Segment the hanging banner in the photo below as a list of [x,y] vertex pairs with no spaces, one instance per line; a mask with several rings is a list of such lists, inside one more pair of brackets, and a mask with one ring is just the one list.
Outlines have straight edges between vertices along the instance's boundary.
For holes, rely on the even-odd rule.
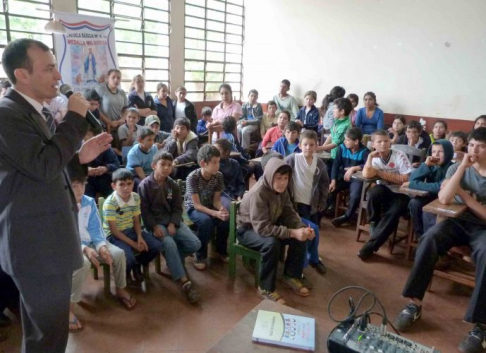
[[109,18],[90,16],[68,13],[56,12],[55,15],[56,20],[60,21],[66,32],[65,34],[54,34],[54,46],[58,63],[59,70],[62,76],[62,83],[70,85],[74,92],[81,91],[94,86],[104,81],[104,76],[110,69],[118,67],[117,53],[116,53],[114,29],[114,20]]

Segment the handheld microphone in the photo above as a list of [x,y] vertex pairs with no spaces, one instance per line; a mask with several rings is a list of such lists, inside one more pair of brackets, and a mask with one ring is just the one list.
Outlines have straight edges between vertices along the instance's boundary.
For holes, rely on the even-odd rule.
[[[88,110],[85,118],[92,128],[98,130],[102,130],[102,126],[100,121]],[[72,88],[68,84],[64,84],[59,87],[60,92],[68,98],[73,94]]]

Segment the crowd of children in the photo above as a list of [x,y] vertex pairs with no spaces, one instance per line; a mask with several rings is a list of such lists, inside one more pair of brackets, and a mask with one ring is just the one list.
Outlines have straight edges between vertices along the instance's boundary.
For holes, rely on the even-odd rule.
[[[128,96],[119,88],[121,73],[117,70],[109,70],[107,83],[85,92],[91,111],[102,123],[103,128],[114,136],[113,147],[102,154],[84,169],[70,170],[71,184],[79,208],[79,230],[85,262],[83,267],[74,273],[71,301],[70,330],[75,333],[83,328],[75,314],[75,303],[79,302],[83,284],[91,263],[98,268],[102,262],[112,266],[115,279],[116,296],[127,309],[135,309],[137,302],[126,290],[127,282],[143,280],[142,267],[162,253],[173,279],[189,302],[195,304],[201,300],[185,269],[185,257],[194,256],[193,267],[202,271],[208,266],[208,244],[212,241],[216,251],[213,255],[224,263],[228,261],[229,208],[232,201],[241,201],[237,222],[237,238],[240,244],[261,253],[258,295],[285,304],[276,287],[277,268],[282,246],[288,245],[282,282],[300,296],[309,296],[312,285],[303,273],[307,265],[324,275],[327,270],[318,252],[321,220],[325,214],[334,213],[336,194],[348,191],[347,211],[332,219],[332,226],[338,227],[351,222],[360,204],[363,182],[352,176],[359,171],[364,178],[380,179],[367,195],[367,212],[370,228],[370,236],[357,255],[363,260],[369,260],[396,229],[401,215],[411,215],[416,237],[420,240],[415,263],[403,294],[412,300],[397,317],[396,326],[404,331],[417,321],[421,314],[421,303],[436,261],[454,244],[469,244],[478,255],[474,255],[476,266],[481,266],[466,320],[477,325],[461,346],[474,346],[477,336],[486,343],[486,291],[484,273],[486,254],[485,210],[482,204],[486,182],[486,172],[483,167],[486,150],[486,115],[478,117],[469,136],[463,131],[449,131],[446,121],[436,121],[429,134],[418,120],[408,121],[397,115],[386,131],[383,111],[378,106],[376,95],[370,91],[363,96],[364,107],[356,110],[360,97],[352,93],[345,98],[345,89],[337,85],[326,95],[319,110],[315,105],[318,93],[306,91],[302,109],[289,93],[290,81],[282,80],[280,92],[267,103],[265,112],[258,100],[258,90],[250,90],[247,102],[241,106],[233,100],[231,87],[225,83],[220,88],[222,102],[213,109],[205,106],[198,121],[194,104],[186,99],[187,90],[183,87],[176,89],[177,102],[172,102],[167,84],[158,84],[155,98],[144,91],[144,77],[137,75],[132,82],[132,90]],[[423,211],[423,206],[437,198],[447,204],[456,196],[471,209],[463,217],[436,225],[436,217]],[[405,145],[427,151],[426,159],[412,158],[392,145]],[[394,190],[394,185],[426,191],[426,197],[412,197]],[[98,196],[105,198],[100,218],[95,200]],[[90,130],[84,139],[88,139],[102,131]],[[363,135],[371,135],[371,143],[363,145]],[[256,183],[249,189],[249,180],[253,174]],[[325,163],[319,152],[329,152]],[[252,157],[262,157],[260,162],[251,161]],[[186,224],[188,218],[193,224],[193,230]]]

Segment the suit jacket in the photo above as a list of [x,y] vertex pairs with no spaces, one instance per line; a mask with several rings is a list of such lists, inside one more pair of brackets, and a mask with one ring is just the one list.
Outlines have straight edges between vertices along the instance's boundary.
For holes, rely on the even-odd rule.
[[77,224],[77,207],[65,167],[74,158],[88,127],[86,120],[77,113],[69,111],[59,125],[54,135],[50,132],[44,119],[20,94],[13,90],[9,90],[4,98],[0,100],[0,264],[4,271],[13,276],[44,276],[70,272],[82,266],[82,257]]

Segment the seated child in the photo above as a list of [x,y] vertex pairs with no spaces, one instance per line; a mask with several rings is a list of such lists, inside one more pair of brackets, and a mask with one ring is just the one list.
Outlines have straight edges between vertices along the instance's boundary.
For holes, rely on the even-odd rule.
[[318,129],[319,117],[319,110],[316,108],[315,103],[317,99],[317,93],[314,91],[307,91],[305,94],[305,105],[300,109],[295,121],[301,128],[314,130],[317,134]]
[[71,186],[78,206],[78,220],[79,232],[81,240],[81,251],[83,252],[84,266],[73,272],[69,322],[69,328],[70,332],[78,332],[84,329],[74,313],[74,307],[81,299],[82,287],[90,270],[92,264],[99,269],[101,261],[112,267],[115,280],[116,296],[121,303],[129,310],[133,309],[136,304],[136,300],[126,291],[126,263],[125,254],[123,250],[109,242],[105,242],[105,234],[103,230],[97,206],[93,198],[84,195],[87,173],[86,169],[78,165],[70,164],[68,170],[71,182]]
[[154,156],[158,150],[154,144],[155,134],[149,127],[142,127],[138,136],[138,143],[133,146],[129,152],[127,158],[127,164],[126,168],[131,171],[134,177],[134,182],[136,187],[148,175],[152,172],[151,164]]
[[201,246],[196,254],[194,266],[197,270],[203,270],[206,268],[207,248],[215,227],[217,228],[216,237],[216,249],[221,260],[227,263],[227,242],[229,227],[229,211],[221,204],[221,193],[224,188],[224,181],[222,173],[219,171],[220,153],[218,149],[214,146],[207,144],[201,147],[198,152],[198,163],[200,168],[190,173],[186,181],[186,191],[184,200],[186,209],[189,217],[197,226],[198,230],[198,237],[201,242]]
[[454,163],[462,161],[463,156],[464,157],[467,147],[467,134],[461,131],[455,131],[450,133],[449,140],[452,144],[454,149],[454,154],[453,161]]
[[103,130],[104,130],[110,133],[112,129],[116,131],[119,125],[125,122],[123,121],[120,123],[116,121],[112,121],[102,113],[99,108],[101,104],[101,98],[97,92],[93,89],[86,89],[83,94],[85,98],[89,103],[90,105],[89,109],[92,114],[101,122]]
[[114,191],[105,201],[103,207],[103,228],[107,236],[109,242],[124,250],[126,259],[126,271],[127,277],[130,276],[130,272],[134,270],[136,279],[142,280],[140,266],[147,264],[155,258],[159,252],[163,251],[161,242],[151,234],[142,230],[140,218],[141,213],[140,202],[140,196],[136,193],[132,191],[134,186],[133,175],[129,170],[122,168],[113,173],[113,181],[112,186]]
[[247,103],[243,104],[242,109],[243,114],[238,121],[237,131],[239,140],[243,149],[248,150],[250,146],[252,134],[259,129],[260,122],[263,115],[263,110],[261,104],[257,102],[258,96],[258,91],[254,89],[251,89],[248,96],[249,99]]
[[297,123],[293,122],[289,122],[286,126],[284,130],[284,135],[276,141],[272,148],[272,150],[280,153],[284,157],[294,153],[302,152],[299,147],[299,141],[300,127]]
[[[120,167],[120,163],[117,156],[111,147],[109,149],[103,152],[96,158],[88,164],[88,179],[85,194],[90,197],[95,198],[97,193],[100,193],[102,197],[106,197],[113,192],[111,185],[112,179],[112,173]],[[97,131],[90,126],[83,140],[86,141],[101,133],[101,130]]]
[[172,135],[168,140],[163,150],[164,151],[170,153],[174,158],[173,164],[176,166],[174,174],[176,178],[184,180],[191,171],[195,169],[195,166],[186,166],[176,167],[180,165],[191,163],[195,164],[197,160],[198,144],[198,137],[194,132],[190,130],[191,124],[188,118],[183,117],[175,120]]
[[160,131],[160,120],[158,116],[156,115],[150,115],[145,118],[145,126],[149,127],[155,134],[155,144],[159,150],[163,147],[164,147],[167,141],[167,139],[172,135],[169,133],[164,131]]
[[483,171],[486,170],[486,128],[477,128],[469,134],[468,154],[464,156],[461,164],[457,163],[450,167],[442,184],[439,194],[439,201],[444,204],[449,204],[455,200],[466,205],[468,210],[457,218],[448,218],[436,225],[423,235],[417,249],[414,264],[401,295],[409,299],[409,303],[405,306],[396,318],[394,325],[399,331],[404,332],[412,327],[421,317],[423,300],[433,276],[435,266],[439,257],[446,255],[451,247],[469,245],[472,249],[472,254],[476,268],[475,285],[464,320],[474,326],[459,345],[459,352],[484,352],[486,341],[486,292],[485,287],[486,249],[486,178]]
[[298,153],[293,153],[285,158],[285,162],[292,167],[292,187],[291,191],[298,214],[303,218],[302,221],[307,225],[313,228],[315,237],[307,242],[307,255],[305,258],[304,268],[309,265],[321,274],[327,273],[324,265],[321,261],[318,254],[319,238],[320,213],[325,209],[329,190],[329,180],[327,170],[324,163],[315,153],[317,145],[317,133],[313,130],[306,130],[301,133],[300,146],[302,152]]
[[204,107],[202,110],[201,115],[201,119],[198,120],[197,130],[196,132],[198,136],[205,135],[207,135],[207,129],[206,125],[207,123],[212,121],[211,117],[212,115],[212,109],[209,107]]
[[270,128],[266,133],[263,138],[261,146],[261,152],[264,154],[270,151],[272,147],[267,147],[269,144],[274,145],[278,139],[282,137],[285,127],[290,121],[291,114],[288,110],[284,110],[279,113],[277,120],[277,126]]
[[[407,126],[405,135],[401,136],[397,139],[396,144],[408,145],[420,149],[428,149],[431,143],[430,138],[427,133],[423,132],[422,125],[417,121],[410,121]],[[418,155],[413,158],[414,167],[418,167],[420,161]]]
[[267,113],[262,115],[263,116],[260,122],[260,136],[263,138],[268,130],[273,127],[277,125],[277,118],[276,113],[277,107],[276,102],[272,100],[267,103]]
[[347,210],[343,215],[333,219],[332,223],[335,227],[339,227],[350,220],[352,218],[359,206],[363,184],[362,181],[352,178],[352,174],[362,170],[367,160],[370,150],[360,142],[363,136],[360,128],[353,127],[346,130],[344,143],[340,145],[332,166],[331,179],[329,190],[332,194],[331,198],[334,200],[338,192],[349,189],[349,201]]
[[317,147],[317,151],[326,151],[331,153],[331,157],[328,161],[328,172],[331,172],[333,160],[337,157],[336,156],[339,148],[337,147],[344,142],[345,136],[345,132],[352,126],[349,118],[349,114],[352,109],[352,105],[348,98],[339,98],[333,101],[333,106],[334,122],[331,128],[330,133],[323,145]]
[[352,105],[352,109],[349,115],[349,116],[350,119],[353,127],[355,124],[357,112],[355,108],[356,108],[359,103],[359,96],[353,93],[349,93],[347,97],[350,101]]
[[260,297],[285,305],[285,301],[276,290],[277,269],[282,246],[289,245],[284,267],[284,275],[282,281],[284,285],[290,287],[297,294],[304,297],[310,294],[309,289],[304,286],[301,281],[306,251],[306,241],[314,237],[313,231],[303,223],[294,208],[287,189],[292,175],[292,168],[283,161],[277,158],[270,158],[264,170],[264,175],[244,196],[240,206],[237,221],[237,236],[239,243],[249,248],[260,252],[262,256],[258,293]]
[[137,123],[139,122],[140,118],[139,114],[138,109],[134,108],[127,108],[125,119],[126,123],[118,128],[118,134],[119,142],[121,147],[128,146],[133,146],[136,142],[140,127]]
[[155,156],[152,163],[154,172],[142,181],[138,189],[141,201],[142,218],[145,226],[162,244],[162,251],[169,269],[175,282],[179,284],[183,294],[192,305],[196,303],[201,299],[187,276],[184,266],[185,258],[199,250],[201,244],[199,240],[183,221],[182,196],[178,185],[170,176],[173,169],[173,156],[166,152],[159,151]]
[[[363,246],[357,255],[363,260],[370,258],[386,241],[396,228],[398,224],[400,216],[407,212],[407,208],[410,200],[409,196],[399,193],[395,193],[386,185],[382,183],[370,189],[368,194],[367,211],[370,229],[370,238]],[[388,133],[384,130],[376,130],[372,135],[372,139],[374,151],[369,154],[365,165],[363,169],[363,177],[370,178],[377,176],[386,183],[400,185],[408,181],[412,168],[408,158],[404,152],[390,149],[391,143]]]
[[448,127],[446,122],[442,120],[441,120],[434,122],[433,129],[433,133],[429,135],[431,142],[432,143],[433,143],[437,140],[442,139],[447,139],[447,131]]
[[419,168],[414,171],[410,177],[410,181],[401,185],[414,189],[428,191],[430,195],[421,197],[415,197],[411,199],[408,207],[412,217],[415,235],[417,239],[436,223],[436,219],[435,215],[422,212],[423,207],[437,198],[442,182],[446,175],[448,168],[452,165],[453,151],[453,146],[448,140],[439,139],[432,144],[428,151],[428,156],[425,162],[421,163]]
[[221,156],[220,159],[220,166],[219,171],[222,173],[224,181],[224,188],[221,197],[221,202],[228,211],[232,201],[237,200],[241,200],[246,190],[246,186],[242,170],[238,162],[232,158],[230,158],[231,144],[227,139],[219,139],[213,144],[219,151]]
[[406,127],[406,120],[404,116],[400,115],[396,115],[393,122],[392,126],[388,130],[391,141],[392,145],[393,144],[397,143],[398,138],[405,135]]

